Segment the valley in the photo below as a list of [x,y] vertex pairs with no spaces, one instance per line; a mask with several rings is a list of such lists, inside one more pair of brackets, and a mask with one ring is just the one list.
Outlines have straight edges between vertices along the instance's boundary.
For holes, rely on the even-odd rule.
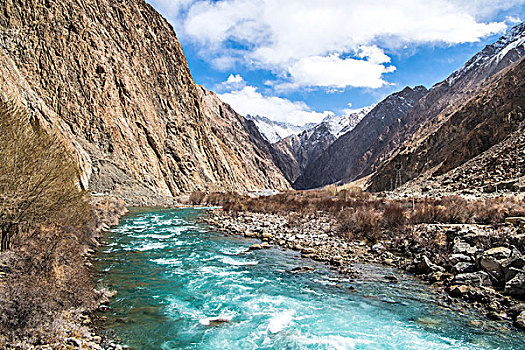
[[[301,10],[287,11],[298,3],[291,1],[268,18],[270,2],[238,4],[236,0],[171,2],[135,0],[118,1],[2,0],[0,8],[0,347],[7,349],[393,349],[521,349],[525,347],[525,24],[512,12],[521,6],[508,3],[493,18],[468,15],[461,25],[429,30],[430,20],[415,27],[395,25],[397,32],[366,25],[342,35],[353,11],[376,19],[359,3],[340,3],[343,22],[332,4],[300,4]],[[302,22],[313,28],[321,22],[330,34],[312,33]],[[405,25],[417,21],[414,10],[391,13],[408,13]],[[447,8],[462,11],[468,8],[451,2]]]

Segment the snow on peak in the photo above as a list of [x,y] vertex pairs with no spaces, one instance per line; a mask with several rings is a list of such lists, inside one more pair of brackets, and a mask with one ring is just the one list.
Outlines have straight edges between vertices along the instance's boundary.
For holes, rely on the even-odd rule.
[[486,46],[483,50],[479,52],[466,62],[465,65],[450,75],[446,80],[449,86],[454,84],[458,80],[473,70],[483,65],[487,65],[495,62],[497,65],[511,50],[516,49],[520,50],[522,52],[518,52],[521,56],[525,50],[525,23],[520,23],[512,28],[510,31],[501,37],[494,43]]
[[307,124],[303,126],[299,126],[284,122],[273,121],[263,116],[257,116],[246,115],[246,119],[253,121],[257,127],[259,131],[270,143],[274,143],[279,141],[291,135],[300,133],[301,132],[312,127],[312,124]]
[[299,126],[284,122],[273,121],[263,116],[257,116],[247,115],[246,119],[253,121],[262,135],[271,143],[276,143],[289,136],[301,134],[301,138],[309,139],[314,133],[326,133],[325,130],[336,138],[353,129],[376,105],[371,105],[360,109],[356,109],[347,115],[339,116],[332,115],[325,117],[321,123],[317,124],[313,123],[307,124],[303,126]]
[[338,138],[343,134],[351,130],[372,110],[375,105],[372,105],[356,110],[351,113],[347,115],[341,116],[328,116],[324,118],[320,125],[322,124],[326,125],[331,134],[337,138]]

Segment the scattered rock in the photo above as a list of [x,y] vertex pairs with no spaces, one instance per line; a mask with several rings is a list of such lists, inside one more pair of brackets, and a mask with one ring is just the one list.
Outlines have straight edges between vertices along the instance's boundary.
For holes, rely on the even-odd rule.
[[258,233],[251,231],[246,231],[244,234],[245,237],[250,238],[256,238],[258,237]]
[[396,276],[392,275],[387,275],[385,276],[384,277],[384,278],[392,283],[398,283],[399,281],[399,280]]
[[471,262],[473,261],[472,257],[462,254],[452,254],[449,256],[449,260],[452,264],[456,264],[459,262]]
[[452,249],[453,254],[473,255],[477,252],[477,248],[467,243],[462,241],[457,241],[454,245]]
[[303,248],[301,251],[302,254],[308,254],[306,255],[314,254],[316,253],[316,249],[312,248]]
[[525,311],[522,311],[516,318],[514,322],[515,326],[521,329],[525,330]]
[[493,320],[500,321],[506,320],[508,318],[506,314],[498,312],[499,311],[490,311],[487,315],[487,317]]
[[106,312],[112,309],[108,306],[104,304],[100,305],[99,304],[98,310],[102,312]]
[[474,263],[466,262],[458,262],[457,264],[452,267],[452,273],[455,274],[460,274],[464,273],[475,272],[476,270],[476,266]]
[[269,240],[273,239],[273,235],[271,233],[267,232],[263,232],[261,236],[262,239],[265,240]]
[[465,285],[454,285],[449,288],[449,295],[453,296],[454,297],[460,297],[460,298],[464,296],[469,292],[470,288],[469,286]]
[[232,318],[230,317],[222,317],[218,316],[220,317],[213,317],[200,320],[199,323],[204,326],[215,326],[231,322]]
[[503,273],[502,266],[503,262],[511,256],[512,252],[509,248],[503,247],[496,247],[483,252],[480,262],[481,267],[487,272],[498,279],[503,278]]
[[95,336],[92,338],[93,342],[94,342],[98,344],[100,344],[102,340],[103,339],[99,336]]
[[433,327],[440,325],[442,322],[441,320],[427,317],[421,317],[416,320],[417,323],[421,325]]
[[422,258],[416,259],[414,260],[413,265],[413,270],[414,270],[418,273],[423,273],[425,274],[435,272],[437,271],[444,272],[444,268],[441,267],[431,262],[429,258],[425,256],[420,257]]
[[386,251],[386,248],[380,243],[375,243],[371,248],[371,250],[375,253],[379,255]]
[[65,339],[66,344],[79,348],[83,347],[82,346],[82,342],[81,340],[76,338],[70,337]]

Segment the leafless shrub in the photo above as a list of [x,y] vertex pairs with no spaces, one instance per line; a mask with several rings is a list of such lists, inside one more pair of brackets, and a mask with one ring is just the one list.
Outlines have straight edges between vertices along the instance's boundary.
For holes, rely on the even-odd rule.
[[383,217],[384,227],[388,229],[395,230],[405,226],[407,219],[406,215],[405,210],[402,204],[397,202],[393,202],[386,205],[383,213]]
[[35,120],[31,120],[24,111],[7,102],[0,101],[0,190],[0,223],[1,245],[0,264],[6,273],[0,282],[0,327],[1,341],[14,341],[23,337],[36,344],[52,338],[58,331],[54,326],[59,315],[68,308],[92,305],[93,298],[91,282],[85,263],[84,252],[87,241],[92,236],[96,222],[86,194],[78,186],[79,172],[65,146],[52,132],[44,130]]
[[90,209],[86,194],[80,190],[78,184],[79,172],[73,160],[60,139],[55,135],[46,131],[35,121],[30,119],[24,111],[7,102],[0,101],[0,170],[0,225],[1,241],[0,250],[4,251],[9,248],[12,238],[18,233],[42,225],[58,222],[66,222],[70,225],[79,227],[85,223],[85,219]]
[[343,211],[337,217],[340,232],[350,239],[362,239],[364,238],[371,241],[377,240],[383,223],[383,219],[380,212],[372,208],[361,208],[355,209],[351,208]]

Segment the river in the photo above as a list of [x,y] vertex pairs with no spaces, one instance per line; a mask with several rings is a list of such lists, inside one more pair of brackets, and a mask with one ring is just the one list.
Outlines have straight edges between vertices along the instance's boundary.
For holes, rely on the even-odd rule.
[[[144,209],[132,211],[120,221],[120,225],[106,235],[106,244],[98,255],[99,285],[118,291],[107,313],[106,332],[117,336],[132,349],[496,349],[525,349],[523,333],[472,314],[455,312],[438,302],[436,291],[406,273],[374,265],[357,265],[361,277],[352,280],[338,274],[320,263],[300,258],[296,252],[275,248],[248,252],[247,248],[257,241],[226,235],[197,222],[206,209]],[[303,265],[312,266],[316,271],[309,273],[291,273],[290,269]],[[383,276],[394,274],[400,283],[390,283]],[[223,322],[214,322],[217,317]]]

